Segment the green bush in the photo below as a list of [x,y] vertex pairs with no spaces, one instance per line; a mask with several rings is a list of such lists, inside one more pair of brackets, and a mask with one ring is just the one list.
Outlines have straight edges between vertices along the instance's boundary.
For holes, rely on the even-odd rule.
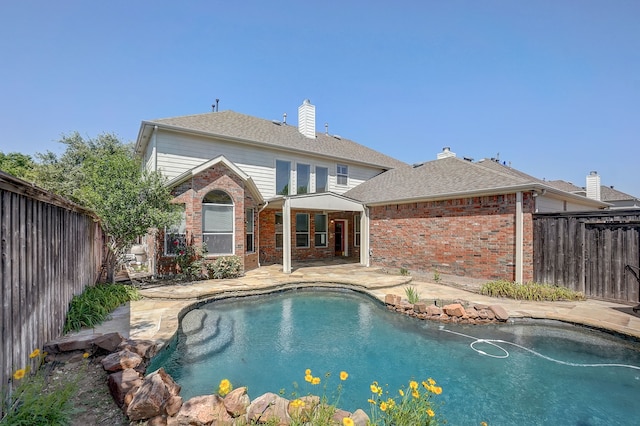
[[87,287],[81,295],[74,296],[69,307],[64,328],[64,332],[77,331],[84,327],[94,327],[104,321],[112,311],[127,301],[140,299],[140,295],[137,289],[129,285],[115,284],[100,284]]
[[415,287],[411,286],[409,286],[404,288],[407,298],[408,302],[412,304],[417,303],[419,300],[419,295],[418,291]]
[[480,290],[480,294],[496,297],[505,297],[519,300],[540,301],[554,301],[565,300],[569,301],[586,300],[583,293],[574,291],[563,287],[553,285],[534,283],[521,284],[502,280],[484,283]]
[[214,262],[208,263],[206,265],[209,278],[214,279],[236,278],[240,276],[242,264],[240,258],[237,256],[225,256],[217,258]]

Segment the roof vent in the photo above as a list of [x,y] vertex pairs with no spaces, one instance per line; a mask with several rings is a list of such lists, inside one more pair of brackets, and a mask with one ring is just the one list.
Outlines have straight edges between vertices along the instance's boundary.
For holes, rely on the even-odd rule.
[[282,124],[280,121],[274,119],[273,121],[272,119],[272,123],[279,126]]
[[437,159],[441,159],[451,157],[456,157],[456,154],[450,151],[450,147],[444,147],[442,152],[438,153],[437,155]]
[[420,167],[424,165],[424,161],[423,163],[414,163],[412,166],[412,168],[416,168]]
[[298,109],[299,118],[298,121],[298,131],[308,138],[315,138],[315,106],[311,104],[309,100],[305,99],[302,104]]
[[334,138],[340,140],[341,140],[342,137],[341,136],[336,134],[337,135],[333,135]]

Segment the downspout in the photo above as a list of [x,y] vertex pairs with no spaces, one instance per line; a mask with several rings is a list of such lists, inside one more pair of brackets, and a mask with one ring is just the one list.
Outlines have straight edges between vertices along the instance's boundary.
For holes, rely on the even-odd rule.
[[[158,254],[158,240],[157,229],[153,236],[154,246],[154,256],[150,256],[150,263],[151,261],[150,269],[154,277],[157,276],[157,269],[156,258]],[[151,139],[152,139],[152,159],[153,171],[156,172],[157,170],[157,146],[156,137],[158,126],[154,126]],[[162,247],[163,253],[164,251],[164,247]]]
[[370,248],[369,217],[369,211],[368,207],[364,206],[363,211],[361,219],[360,227],[361,231],[361,243],[360,262],[363,266],[370,267]]
[[516,195],[515,227],[515,282],[519,283],[523,283],[523,236],[524,220],[522,204],[523,204],[523,197],[522,192],[517,192]]
[[[269,205],[269,201],[266,201],[263,207],[260,208],[257,213],[258,221],[257,228],[258,242],[260,239],[260,213]],[[262,267],[261,266],[260,261],[260,254],[259,249],[257,246],[256,248],[258,255],[258,268]],[[255,246],[255,241],[254,244]]]
[[291,258],[291,249],[292,251],[291,242],[291,212],[290,199],[286,196],[284,202],[282,209],[283,215],[283,272],[289,275],[292,271]]

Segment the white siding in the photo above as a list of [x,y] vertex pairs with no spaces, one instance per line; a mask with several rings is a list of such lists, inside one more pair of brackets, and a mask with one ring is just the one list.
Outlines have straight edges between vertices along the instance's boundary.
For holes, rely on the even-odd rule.
[[569,201],[565,200],[541,195],[536,198],[536,212],[541,213],[564,212],[564,211],[571,212],[597,210],[596,208],[587,206],[573,201]]
[[[348,186],[336,185],[336,172],[337,162],[324,160],[318,157],[295,154],[211,139],[202,138],[159,130],[157,134],[157,165],[164,175],[171,179],[209,160],[222,155],[235,164],[252,178],[264,198],[268,199],[275,196],[275,166],[276,160],[291,161],[292,177],[292,188],[296,188],[296,164],[301,163],[311,165],[311,188],[315,190],[315,166],[328,168],[328,190],[332,192],[341,194],[380,173],[381,169],[341,162],[348,165],[349,171]],[[148,145],[145,157],[149,156],[149,152],[152,148]]]

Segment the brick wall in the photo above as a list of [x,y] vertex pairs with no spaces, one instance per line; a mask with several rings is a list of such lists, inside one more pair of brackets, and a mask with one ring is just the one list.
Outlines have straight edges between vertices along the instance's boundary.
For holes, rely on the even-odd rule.
[[[431,273],[436,270],[442,273],[479,278],[515,280],[515,194],[498,196],[478,197],[441,201],[372,207],[370,211],[371,250],[371,264]],[[533,202],[530,194],[524,194],[523,201],[524,223],[524,233],[523,281],[533,280],[533,227],[532,222]]]
[[[216,164],[189,180],[175,187],[172,192],[175,197],[173,202],[185,205],[187,240],[190,244],[198,246],[202,245],[202,201],[207,193],[216,190],[221,190],[228,194],[233,201],[235,214],[235,229],[234,254],[241,259],[244,271],[258,267],[258,253],[245,253],[245,208],[257,208],[256,202],[246,190],[244,181],[223,164]],[[158,273],[171,273],[175,271],[175,262],[172,257],[163,256],[163,241],[164,235],[162,231],[158,235],[159,256],[157,257]],[[255,244],[258,248],[258,237],[257,233],[258,223],[256,222]],[[208,260],[214,261],[216,256],[209,256]]]

